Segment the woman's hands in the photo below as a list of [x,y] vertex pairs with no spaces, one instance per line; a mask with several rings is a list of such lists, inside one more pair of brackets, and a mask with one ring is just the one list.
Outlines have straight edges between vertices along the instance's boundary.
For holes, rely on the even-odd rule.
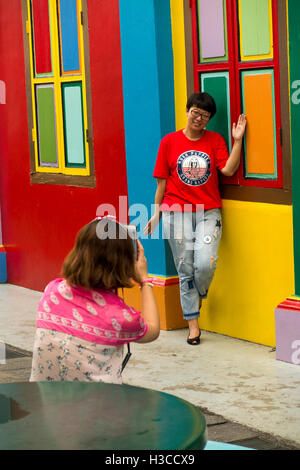
[[[159,336],[160,330],[160,318],[158,309],[152,287],[145,283],[141,289],[142,303],[142,309],[141,313],[145,322],[148,326],[148,330],[146,334],[139,340],[136,341],[139,343],[147,343],[155,340]],[[138,258],[135,264],[136,279],[135,280],[141,284],[144,279],[148,278],[148,273],[147,262],[146,258],[144,254],[144,249],[140,241],[137,238],[138,248]]]
[[233,123],[232,132],[232,136],[235,141],[241,141],[243,137],[245,130],[247,122],[246,120],[246,116],[243,114],[242,113],[239,117],[237,124],[235,123]]
[[149,234],[151,236],[155,229],[159,223],[161,216],[161,212],[156,212],[150,219],[147,224],[144,228],[144,234],[147,235]]
[[141,283],[144,278],[145,280],[148,276],[148,274],[147,261],[144,253],[144,249],[139,239],[137,239],[137,241],[138,247],[137,245],[138,252],[138,256],[137,260],[135,264],[136,280],[137,282]]
[[157,226],[158,225],[161,218],[162,214],[160,210],[160,207],[163,200],[166,187],[167,179],[159,178],[157,178],[157,187],[155,197],[155,212],[144,228],[144,234],[147,235],[149,234],[151,236]]

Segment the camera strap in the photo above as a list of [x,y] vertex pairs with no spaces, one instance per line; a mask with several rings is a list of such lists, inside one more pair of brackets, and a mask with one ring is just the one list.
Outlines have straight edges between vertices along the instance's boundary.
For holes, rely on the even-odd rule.
[[120,372],[122,373],[132,354],[130,351],[130,346],[128,342],[127,344],[127,348],[128,350],[126,355],[124,359],[123,360],[121,368],[121,371]]
[[[120,373],[122,373],[132,354],[130,351],[130,345],[131,344],[127,343],[127,353],[125,357],[122,362]],[[124,290],[122,287],[122,294],[124,300]],[[115,292],[117,296],[118,294],[118,289],[115,289]]]

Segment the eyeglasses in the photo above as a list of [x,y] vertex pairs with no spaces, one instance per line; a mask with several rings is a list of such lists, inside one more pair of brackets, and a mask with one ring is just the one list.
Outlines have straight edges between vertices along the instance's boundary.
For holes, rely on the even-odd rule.
[[207,121],[210,119],[210,115],[204,114],[199,112],[195,109],[191,109],[190,111],[193,116],[193,117],[197,118],[201,117],[202,120]]

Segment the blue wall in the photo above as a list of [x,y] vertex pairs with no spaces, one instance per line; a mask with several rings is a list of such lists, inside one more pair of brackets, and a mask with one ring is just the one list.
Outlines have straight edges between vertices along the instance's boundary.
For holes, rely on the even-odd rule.
[[1,209],[0,211],[0,283],[4,283],[7,282],[7,271],[6,258],[6,254],[3,247],[2,246],[3,241],[2,240],[2,226],[1,213]]
[[6,283],[7,281],[7,276],[6,259],[6,253],[4,252],[0,252],[0,283]]
[[[168,133],[175,131],[174,75],[173,70],[172,35],[171,27],[170,0],[119,0],[124,104],[125,136],[129,206],[135,211],[131,216],[131,222],[145,226],[147,219],[141,220],[139,213],[139,207],[133,204],[145,204],[151,217],[151,206],[154,202],[156,187],[156,181],[152,175],[161,138]],[[147,258],[149,272],[158,275],[175,275],[176,273],[167,243],[161,237],[154,239],[158,234],[158,229],[151,239],[142,239]],[[161,235],[161,223],[159,230]]]

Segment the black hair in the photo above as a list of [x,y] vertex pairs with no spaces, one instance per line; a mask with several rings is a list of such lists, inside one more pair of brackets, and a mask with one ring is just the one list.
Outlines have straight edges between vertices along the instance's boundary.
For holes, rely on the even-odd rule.
[[202,92],[198,93],[194,93],[188,98],[186,108],[188,110],[193,106],[204,110],[211,113],[211,118],[215,115],[217,110],[215,101],[211,95],[205,92]]

